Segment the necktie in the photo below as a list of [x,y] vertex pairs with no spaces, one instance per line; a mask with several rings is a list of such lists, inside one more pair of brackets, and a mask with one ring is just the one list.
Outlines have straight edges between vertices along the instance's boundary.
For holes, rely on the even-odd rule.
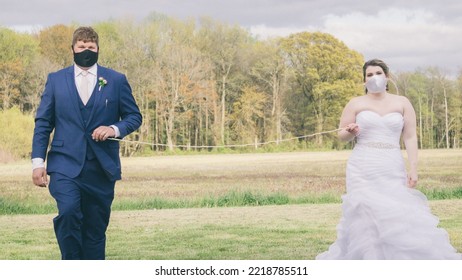
[[88,82],[89,82],[88,75],[88,71],[82,71],[81,74],[81,76],[79,88],[80,97],[84,105],[86,105],[88,101],[90,96],[89,97]]

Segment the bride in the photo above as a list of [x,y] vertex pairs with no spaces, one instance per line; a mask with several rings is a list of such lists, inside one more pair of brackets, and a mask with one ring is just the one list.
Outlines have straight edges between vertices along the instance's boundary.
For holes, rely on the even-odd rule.
[[[388,67],[382,60],[374,59],[365,63],[363,67],[363,75],[366,88],[366,95],[354,98],[345,107],[340,120],[340,127],[345,127],[339,133],[339,138],[344,141],[352,141],[355,137],[357,142],[347,163],[346,178],[346,193],[342,198],[342,208],[343,214],[337,229],[337,240],[330,246],[328,251],[318,255],[315,259],[461,259],[461,255],[451,246],[447,232],[437,226],[440,220],[431,213],[425,196],[415,188],[418,180],[417,169],[417,152],[416,117],[414,109],[406,97],[387,93],[387,84],[389,73]],[[400,150],[400,140],[401,136],[405,145],[409,163],[409,172],[406,173],[405,163]]]

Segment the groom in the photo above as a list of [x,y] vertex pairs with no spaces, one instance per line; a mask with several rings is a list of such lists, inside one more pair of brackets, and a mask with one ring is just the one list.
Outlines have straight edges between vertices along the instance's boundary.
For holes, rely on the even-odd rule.
[[[36,115],[32,147],[33,183],[41,187],[47,187],[47,172],[50,176],[49,191],[57,203],[59,215],[53,219],[54,229],[63,259],[105,259],[106,234],[114,193],[115,181],[121,179],[121,167],[119,155],[119,142],[106,139],[110,137],[122,138],[140,127],[142,118],[125,75],[97,65],[99,46],[97,33],[90,27],[80,27],[73,33],[72,46],[75,65],[49,75]],[[50,134],[54,131],[50,149],[47,154]]]

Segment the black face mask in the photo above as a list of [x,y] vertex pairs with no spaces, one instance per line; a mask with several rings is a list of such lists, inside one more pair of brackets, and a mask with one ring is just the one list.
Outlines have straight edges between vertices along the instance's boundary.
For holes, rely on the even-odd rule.
[[88,49],[87,49],[84,51],[79,53],[75,53],[74,51],[74,61],[78,66],[85,67],[90,67],[97,63],[98,59],[98,52],[94,52]]

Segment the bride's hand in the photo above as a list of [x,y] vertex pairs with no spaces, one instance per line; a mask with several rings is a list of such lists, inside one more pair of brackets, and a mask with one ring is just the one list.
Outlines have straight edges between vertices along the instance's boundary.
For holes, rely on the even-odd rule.
[[352,124],[348,124],[345,128],[346,131],[354,135],[354,136],[358,136],[360,134],[360,130],[359,125],[355,123],[350,123]]
[[407,183],[408,187],[413,188],[415,188],[417,184],[418,179],[417,174],[416,174],[410,173],[412,174],[407,174]]

